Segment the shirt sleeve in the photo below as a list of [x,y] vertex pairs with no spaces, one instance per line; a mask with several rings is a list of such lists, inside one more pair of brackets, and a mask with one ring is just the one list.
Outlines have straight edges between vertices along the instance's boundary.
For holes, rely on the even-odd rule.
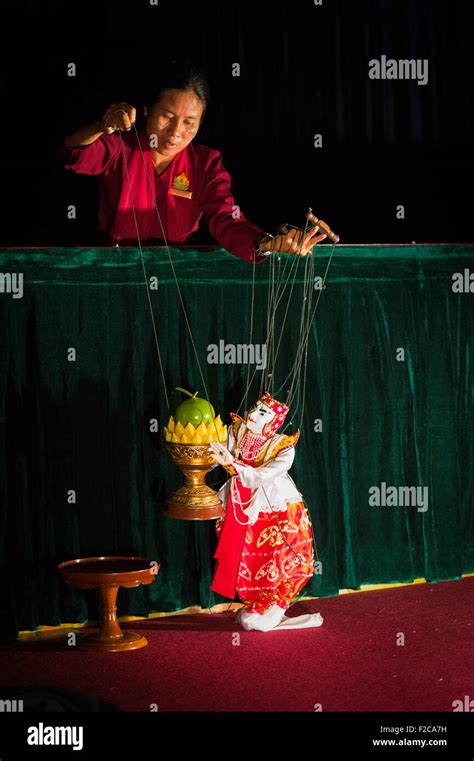
[[77,173],[92,175],[106,175],[115,170],[118,161],[120,157],[121,148],[116,135],[102,136],[89,145],[69,148],[64,141],[59,150],[61,160],[65,168]]
[[294,447],[290,447],[262,466],[255,468],[250,465],[244,465],[234,462],[233,467],[242,485],[248,488],[257,488],[260,486],[268,484],[273,481],[276,477],[284,475],[291,467],[293,463],[295,455],[295,451]]
[[265,233],[263,229],[251,223],[237,207],[231,189],[231,177],[223,165],[221,152],[214,150],[207,165],[204,183],[200,198],[200,205],[212,236],[216,239],[222,247],[239,258],[247,261],[261,263],[266,257],[255,252],[255,242],[257,235]]

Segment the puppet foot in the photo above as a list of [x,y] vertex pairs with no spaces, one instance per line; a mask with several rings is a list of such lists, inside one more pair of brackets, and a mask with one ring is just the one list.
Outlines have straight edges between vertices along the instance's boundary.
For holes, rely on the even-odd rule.
[[290,618],[283,616],[280,622],[275,628],[278,630],[299,629],[317,627],[321,626],[324,620],[320,613],[308,614],[292,618]]
[[267,632],[266,631],[276,628],[284,616],[285,610],[276,605],[275,605],[264,614],[247,612],[243,607],[237,614],[236,618],[241,626],[247,631],[252,630]]

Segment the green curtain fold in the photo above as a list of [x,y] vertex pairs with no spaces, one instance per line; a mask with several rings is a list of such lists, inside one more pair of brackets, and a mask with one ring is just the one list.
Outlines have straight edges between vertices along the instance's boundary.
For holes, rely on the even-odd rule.
[[[166,499],[182,478],[168,457],[161,434],[168,417],[182,398],[175,385],[205,393],[197,358],[214,408],[227,420],[243,399],[248,365],[207,363],[208,346],[223,340],[234,345],[249,343],[253,267],[218,248],[171,249],[170,253],[196,344],[195,355],[166,250],[149,248],[143,252],[148,278],[157,277],[158,288],[150,292],[171,411],[167,408],[139,249],[0,249],[0,273],[23,273],[23,299],[0,291],[0,564],[3,584],[0,637],[17,630],[69,622],[85,622],[98,616],[96,595],[62,586],[55,567],[64,559],[114,553],[142,554],[161,561],[161,570],[154,585],[119,592],[119,615],[145,615],[197,605],[207,607],[224,600],[210,591],[216,542],[213,522],[194,523],[172,520],[162,515]],[[310,332],[304,413],[292,476],[309,506],[322,571],[305,586],[304,595],[330,596],[365,583],[409,582],[418,576],[434,582],[474,571],[472,488],[472,294],[452,292],[452,275],[470,268],[473,245],[413,246],[339,246],[335,249],[324,290]],[[298,339],[303,269],[299,267],[285,327],[277,322],[283,344],[274,369],[275,389],[290,369]],[[428,509],[423,512],[414,506],[370,506],[369,489],[382,485],[428,487]],[[268,261],[255,267],[254,343],[264,344],[270,267]],[[316,247],[315,274],[322,276],[332,247]],[[251,403],[259,390],[261,371],[256,372],[249,397]],[[207,480],[217,487],[226,476],[219,468]],[[150,419],[159,420],[159,433],[150,432]],[[77,503],[68,504],[68,490],[76,490]],[[68,361],[67,350],[76,349],[76,362]],[[298,414],[287,433],[297,430]]]

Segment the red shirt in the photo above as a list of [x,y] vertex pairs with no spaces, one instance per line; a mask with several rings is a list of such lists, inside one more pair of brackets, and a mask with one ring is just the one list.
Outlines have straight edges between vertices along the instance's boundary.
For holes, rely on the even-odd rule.
[[[139,130],[141,151],[134,131],[102,136],[90,145],[74,148],[62,147],[61,154],[66,168],[74,172],[100,176],[98,221],[100,230],[111,244],[136,245],[138,240],[137,225],[141,242],[164,243],[164,237],[169,245],[184,244],[197,229],[203,213],[212,235],[224,249],[244,260],[253,261],[255,237],[265,231],[251,223],[236,206],[231,190],[231,179],[222,162],[222,155],[218,150],[191,143],[178,153],[159,177],[154,169],[149,143],[145,130]],[[191,198],[173,193],[177,191],[191,194]],[[256,262],[263,261],[265,257],[256,254]],[[155,208],[155,202],[161,218],[162,227]]]

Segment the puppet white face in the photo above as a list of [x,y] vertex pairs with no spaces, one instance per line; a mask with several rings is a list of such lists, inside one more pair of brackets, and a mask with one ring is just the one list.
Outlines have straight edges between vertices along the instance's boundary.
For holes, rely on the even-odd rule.
[[268,406],[259,401],[249,412],[246,419],[246,423],[247,427],[252,433],[261,434],[265,425],[271,421],[275,414]]

